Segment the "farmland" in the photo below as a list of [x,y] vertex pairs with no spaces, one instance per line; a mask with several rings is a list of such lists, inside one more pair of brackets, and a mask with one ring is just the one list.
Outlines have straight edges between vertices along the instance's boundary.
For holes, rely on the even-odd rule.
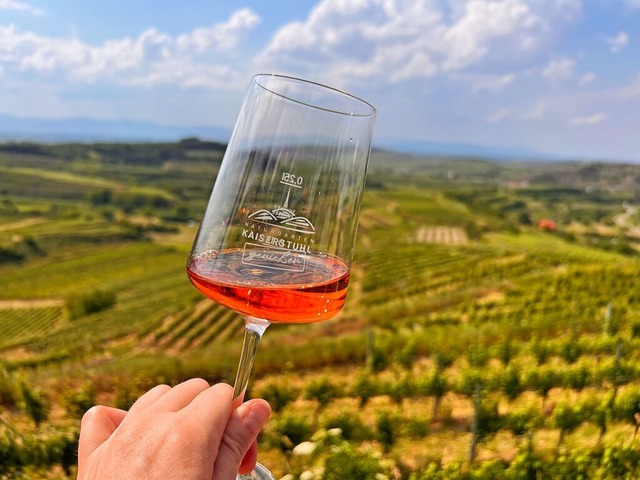
[[[334,320],[312,325],[270,326],[260,347],[249,394],[269,399],[274,412],[260,440],[260,458],[276,475],[313,478],[370,478],[455,479],[638,478],[640,462],[637,415],[640,411],[640,240],[638,236],[639,166],[580,162],[553,163],[493,162],[480,159],[415,157],[374,151],[363,204],[349,295],[345,308]],[[243,322],[239,316],[202,298],[188,282],[183,268],[225,146],[191,139],[174,144],[4,145],[0,150],[0,478],[73,478],[79,417],[94,402],[127,408],[140,393],[160,382],[174,384],[193,376],[231,383],[240,348]]]

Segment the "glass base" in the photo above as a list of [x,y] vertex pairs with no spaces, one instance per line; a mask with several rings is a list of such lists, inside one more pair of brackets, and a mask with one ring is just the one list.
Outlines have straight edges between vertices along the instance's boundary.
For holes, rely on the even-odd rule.
[[236,480],[277,480],[266,467],[259,463],[256,463],[254,470],[248,474],[244,475],[240,474],[237,475]]

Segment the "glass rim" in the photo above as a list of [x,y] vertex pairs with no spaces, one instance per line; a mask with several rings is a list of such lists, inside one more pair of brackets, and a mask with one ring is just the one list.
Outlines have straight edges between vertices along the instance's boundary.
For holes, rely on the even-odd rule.
[[[375,116],[377,112],[376,108],[372,104],[361,98],[346,91],[317,82],[298,77],[287,75],[271,73],[262,73],[253,75],[252,80],[261,88],[275,95],[288,100],[308,107],[341,115],[366,118]],[[279,92],[258,81],[262,78],[269,78],[277,78],[294,81],[302,84],[306,84],[321,88],[331,92],[348,98],[368,107],[371,110],[367,113],[358,113],[324,107],[297,99]]]

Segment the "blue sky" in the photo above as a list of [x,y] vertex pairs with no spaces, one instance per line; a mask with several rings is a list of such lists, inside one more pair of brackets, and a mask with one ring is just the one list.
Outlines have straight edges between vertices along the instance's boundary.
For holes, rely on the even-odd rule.
[[619,159],[640,161],[640,0],[236,0],[153,0],[126,1],[0,0],[0,114],[40,118],[85,118],[143,121],[166,125],[232,127],[252,74],[264,72],[297,75],[350,91],[372,102],[380,111],[375,135],[378,143],[393,141],[426,141],[531,150],[554,155],[593,159]]

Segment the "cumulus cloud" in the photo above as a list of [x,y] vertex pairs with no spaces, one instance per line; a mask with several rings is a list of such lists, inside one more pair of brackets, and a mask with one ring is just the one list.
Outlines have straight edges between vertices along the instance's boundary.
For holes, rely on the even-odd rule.
[[629,42],[629,38],[625,31],[621,31],[614,37],[609,37],[605,38],[606,43],[608,44],[612,53],[617,53],[621,51]]
[[608,117],[608,115],[602,112],[598,112],[600,113],[595,113],[591,115],[583,116],[577,116],[570,119],[570,124],[574,126],[583,126],[596,125],[605,121]]
[[539,119],[543,117],[547,110],[547,102],[543,99],[539,99],[536,103],[534,107],[528,111],[524,113],[523,118],[526,120],[532,120]]
[[570,79],[574,74],[575,60],[568,58],[561,59],[550,61],[542,71],[542,76],[549,81],[554,82]]
[[26,12],[27,13],[38,16],[43,14],[45,12],[41,9],[22,2],[14,0],[0,0],[0,10],[10,10]]
[[142,85],[175,84],[185,87],[223,87],[229,85],[229,81],[234,79],[234,70],[220,62],[212,61],[211,55],[225,52],[237,45],[261,19],[249,9],[243,9],[234,13],[228,21],[173,37],[151,28],[144,31],[134,38],[130,37],[105,41],[102,45],[90,45],[74,38],[55,38],[21,31],[12,25],[0,26],[0,67],[23,72],[32,71],[50,75],[62,75],[79,81],[92,82],[99,80],[109,80],[116,83]]
[[198,28],[191,32],[179,36],[176,40],[177,46],[182,49],[189,49],[193,48],[200,53],[213,49],[221,51],[229,50],[236,46],[245,32],[249,31],[260,22],[260,17],[250,9],[244,8],[234,13],[231,17],[228,22],[207,28]]
[[580,87],[584,87],[590,84],[595,81],[596,77],[595,73],[591,72],[590,72],[583,74],[580,78],[577,85]]
[[485,117],[485,121],[492,124],[500,122],[510,117],[511,115],[511,109],[507,108],[504,108],[491,113]]
[[502,75],[488,75],[476,76],[472,75],[467,77],[472,85],[472,89],[474,93],[487,92],[499,92],[505,89],[515,81],[516,77],[516,73],[509,73]]
[[519,65],[538,54],[565,22],[575,17],[582,5],[581,0],[538,0],[534,2],[523,0],[450,0],[438,2],[427,0],[322,0],[310,13],[307,20],[285,24],[274,34],[270,42],[256,59],[257,70],[264,67],[329,79],[340,82],[353,83],[368,81],[397,83],[402,81],[428,79],[436,75],[458,74],[491,66],[506,69],[513,65]]

